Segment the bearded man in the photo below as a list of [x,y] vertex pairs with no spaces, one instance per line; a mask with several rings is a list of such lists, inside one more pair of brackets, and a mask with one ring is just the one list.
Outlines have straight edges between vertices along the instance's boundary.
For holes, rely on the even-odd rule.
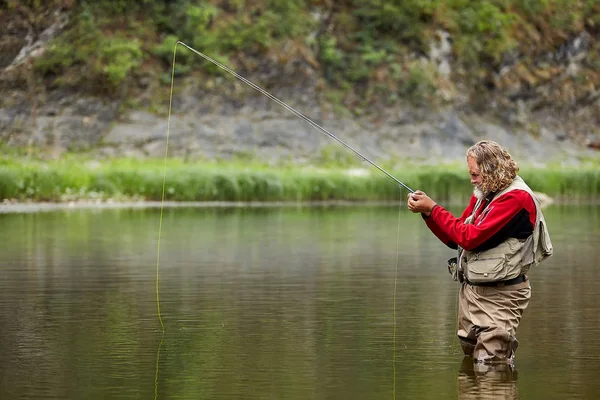
[[527,275],[530,268],[552,255],[552,247],[538,198],[517,173],[519,169],[515,161],[507,151],[493,141],[483,140],[469,148],[466,155],[467,164],[474,190],[470,203],[458,219],[420,190],[409,194],[408,209],[415,213],[421,213],[429,229],[446,245],[459,251],[455,266],[454,278],[460,281],[458,320],[458,336],[465,355],[473,357],[476,362],[499,362],[512,364],[517,346],[516,331],[531,296],[531,287]]

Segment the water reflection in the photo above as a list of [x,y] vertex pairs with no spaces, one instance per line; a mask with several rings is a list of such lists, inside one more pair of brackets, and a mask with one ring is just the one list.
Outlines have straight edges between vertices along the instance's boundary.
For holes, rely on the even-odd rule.
[[461,365],[458,375],[458,400],[466,400],[479,399],[484,400],[488,399],[492,400],[514,400],[519,399],[519,394],[517,386],[517,372],[516,368],[505,364],[486,364],[474,363],[472,358],[465,357]]
[[[161,242],[160,294],[165,333],[157,366],[161,330],[156,316],[155,285],[158,218],[157,210],[94,210],[0,216],[0,399],[35,398],[138,399],[157,398],[264,399],[444,399],[485,397],[538,399],[597,398],[600,388],[597,372],[600,367],[600,314],[597,300],[600,295],[600,208],[551,208],[545,213],[552,230],[555,256],[531,274],[533,296],[517,334],[521,344],[516,359],[519,381],[515,372],[461,368],[462,352],[455,337],[458,287],[446,271],[445,261],[454,254],[436,241],[417,216],[390,208],[360,208],[225,210],[174,209],[166,211]],[[396,322],[396,349],[391,336]]]

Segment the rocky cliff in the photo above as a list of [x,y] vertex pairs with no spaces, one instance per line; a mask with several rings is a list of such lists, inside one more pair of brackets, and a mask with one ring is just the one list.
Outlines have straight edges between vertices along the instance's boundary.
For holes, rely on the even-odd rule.
[[[425,45],[426,52],[407,55],[411,68],[393,102],[382,100],[377,91],[347,90],[340,95],[339,88],[327,83],[322,60],[290,42],[276,54],[268,51],[249,58],[246,64],[236,60],[234,68],[362,153],[375,159],[411,158],[428,162],[462,159],[466,148],[480,138],[493,139],[508,147],[517,158],[537,162],[577,162],[583,159],[599,158],[600,138],[600,62],[597,56],[600,45],[597,25],[584,23],[579,30],[558,40],[559,44],[546,51],[526,52],[522,46],[506,53],[495,69],[485,70],[485,80],[464,79],[469,70],[456,59],[452,33],[438,28]],[[163,157],[166,136],[171,66],[148,57],[115,85],[90,91],[90,83],[96,76],[76,61],[67,69],[48,72],[35,63],[47,56],[73,25],[73,18],[81,18],[81,8],[73,2],[52,2],[54,6],[32,11],[32,7],[3,6],[0,15],[0,84],[3,96],[0,102],[0,139],[9,147],[35,148],[52,157],[70,151],[84,151],[95,157],[118,156]],[[180,48],[181,57],[187,57],[187,74],[176,74],[169,142],[169,155],[191,158],[249,158],[276,161],[308,162],[347,156],[330,138],[230,75],[224,74],[194,74],[193,54]],[[384,62],[372,71],[371,81],[386,84],[390,72]],[[544,31],[522,33],[542,43]],[[417,79],[421,69],[432,77],[426,81]],[[331,23],[331,14],[319,17]]]

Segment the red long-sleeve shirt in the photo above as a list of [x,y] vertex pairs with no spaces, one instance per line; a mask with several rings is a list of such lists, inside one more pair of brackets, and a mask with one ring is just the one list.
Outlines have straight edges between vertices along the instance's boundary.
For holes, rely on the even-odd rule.
[[496,246],[511,237],[523,240],[532,234],[536,218],[536,206],[531,196],[527,191],[517,189],[508,192],[495,199],[491,205],[485,209],[493,197],[488,196],[482,203],[476,211],[474,220],[472,224],[463,223],[471,214],[477,202],[476,196],[472,196],[469,204],[460,217],[456,218],[442,206],[436,205],[429,216],[424,218],[429,229],[445,244],[452,248],[459,246],[466,250],[473,251],[482,251]]

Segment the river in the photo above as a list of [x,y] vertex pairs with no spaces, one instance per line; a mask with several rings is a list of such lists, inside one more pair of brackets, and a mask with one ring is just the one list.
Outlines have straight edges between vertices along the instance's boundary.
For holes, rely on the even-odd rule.
[[[533,297],[517,333],[520,344],[514,371],[482,370],[464,362],[456,336],[457,285],[446,271],[446,260],[454,255],[431,234],[419,216],[409,213],[404,206],[229,208],[165,208],[159,247],[159,209],[82,209],[0,214],[0,399],[96,399],[433,399],[456,398],[591,399],[600,396],[600,311],[600,206],[550,206],[545,211],[556,255],[530,273]],[[157,275],[161,315],[164,326],[164,337],[157,314]]]

